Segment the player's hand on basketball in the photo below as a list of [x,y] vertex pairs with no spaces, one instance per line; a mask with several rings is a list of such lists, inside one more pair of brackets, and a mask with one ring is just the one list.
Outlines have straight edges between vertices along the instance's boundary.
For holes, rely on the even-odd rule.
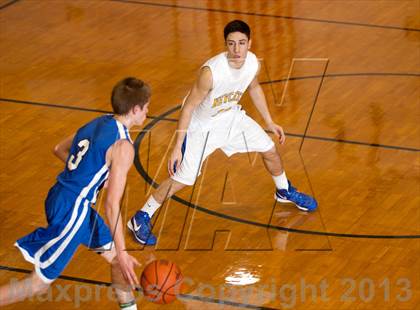
[[284,144],[286,137],[285,135],[282,127],[274,123],[272,123],[268,125],[268,129],[274,133],[279,139],[280,144]]
[[137,260],[137,259],[128,254],[124,251],[123,251],[118,254],[118,260],[120,265],[121,271],[127,283],[134,289],[139,286],[139,281],[135,272],[135,267],[140,267],[141,265]]
[[168,171],[171,177],[172,177],[179,168],[182,160],[182,152],[180,148],[176,147],[175,147],[168,162]]

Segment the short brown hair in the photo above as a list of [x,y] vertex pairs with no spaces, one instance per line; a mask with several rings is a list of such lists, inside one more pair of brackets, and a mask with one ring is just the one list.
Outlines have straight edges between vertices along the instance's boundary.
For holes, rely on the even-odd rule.
[[233,20],[226,25],[224,29],[224,39],[226,40],[228,35],[231,33],[236,32],[240,32],[246,35],[248,39],[249,40],[251,36],[251,31],[249,26],[248,25],[248,24],[241,20]]
[[117,83],[114,87],[112,91],[111,98],[111,102],[113,110],[115,114],[124,115],[128,113],[131,109],[138,105],[142,108],[149,101],[151,94],[151,90],[148,84],[139,79],[132,77],[127,77]]

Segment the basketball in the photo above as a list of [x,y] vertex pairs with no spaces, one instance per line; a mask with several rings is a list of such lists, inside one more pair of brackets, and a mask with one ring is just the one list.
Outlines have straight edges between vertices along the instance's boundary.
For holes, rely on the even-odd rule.
[[175,263],[165,260],[155,260],[147,265],[144,269],[141,276],[141,284],[144,296],[154,303],[163,304],[167,304],[174,301],[180,293],[183,277],[179,268]]

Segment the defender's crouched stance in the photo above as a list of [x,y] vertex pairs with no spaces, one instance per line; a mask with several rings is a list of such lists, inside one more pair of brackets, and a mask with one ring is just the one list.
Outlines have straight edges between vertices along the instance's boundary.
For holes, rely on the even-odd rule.
[[247,89],[254,104],[265,121],[268,130],[272,131],[279,139],[280,143],[284,143],[285,136],[282,128],[274,123],[269,112],[264,94],[257,78],[260,66],[257,57],[248,49],[251,47],[250,30],[247,24],[236,19],[225,26],[224,35],[227,51],[219,54],[206,62],[202,67],[198,78],[187,97],[179,119],[176,143],[168,164],[168,168],[171,178],[165,180],[149,198],[143,208],[134,215],[128,223],[129,228],[139,243],[153,246],[156,242],[156,238],[151,232],[150,219],[165,200],[187,185],[193,185],[201,170],[201,166],[205,159],[216,149],[220,149],[228,156],[238,153],[249,152],[259,152],[262,156],[266,168],[273,178],[276,187],[275,196],[276,201],[294,203],[298,208],[304,211],[314,211],[317,207],[317,202],[310,196],[297,191],[289,182],[284,171],[280,156],[272,140],[262,128],[242,110],[238,103],[242,95]]

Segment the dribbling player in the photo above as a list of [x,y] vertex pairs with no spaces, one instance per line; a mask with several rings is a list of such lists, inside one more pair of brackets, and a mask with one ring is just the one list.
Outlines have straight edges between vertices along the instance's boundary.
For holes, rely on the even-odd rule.
[[[126,78],[118,83],[113,89],[111,99],[114,115],[106,115],[95,119],[79,129],[76,134],[64,140],[55,147],[55,154],[66,164],[64,170],[57,178],[56,184],[50,189],[45,204],[46,216],[48,224],[47,228],[39,228],[16,242],[15,246],[20,249],[25,259],[34,264],[35,270],[26,278],[18,282],[0,287],[0,306],[20,301],[33,295],[45,292],[53,281],[57,279],[71,259],[77,248],[82,244],[99,253],[111,266],[112,281],[121,310],[136,310],[137,308],[132,288],[139,285],[134,267],[140,265],[137,260],[126,252],[121,220],[119,216],[121,199],[125,188],[127,174],[134,160],[134,149],[128,131],[133,125],[141,125],[146,117],[151,93],[149,86],[142,81],[135,78]],[[105,210],[110,227],[90,205],[95,203],[98,192],[107,180],[108,183]]]
[[273,178],[276,187],[275,199],[284,203],[292,202],[300,209],[304,211],[314,211],[317,207],[317,201],[310,196],[297,191],[288,180],[282,165],[280,156],[272,140],[262,128],[242,110],[238,103],[244,92],[248,90],[253,103],[265,121],[267,129],[271,131],[278,137],[281,144],[286,140],[282,127],[274,123],[269,112],[264,94],[257,78],[260,66],[256,56],[249,50],[251,46],[250,28],[244,21],[234,20],[226,25],[224,29],[224,37],[227,50],[210,59],[201,67],[199,75],[184,103],[178,124],[176,142],[168,163],[170,178],[166,179],[148,199],[143,208],[130,219],[128,226],[139,243],[149,245],[156,245],[156,238],[151,231],[150,219],[166,199],[186,186],[193,185],[204,161],[212,152],[219,148],[228,156],[238,153],[249,152],[259,152],[262,156],[266,168]]

